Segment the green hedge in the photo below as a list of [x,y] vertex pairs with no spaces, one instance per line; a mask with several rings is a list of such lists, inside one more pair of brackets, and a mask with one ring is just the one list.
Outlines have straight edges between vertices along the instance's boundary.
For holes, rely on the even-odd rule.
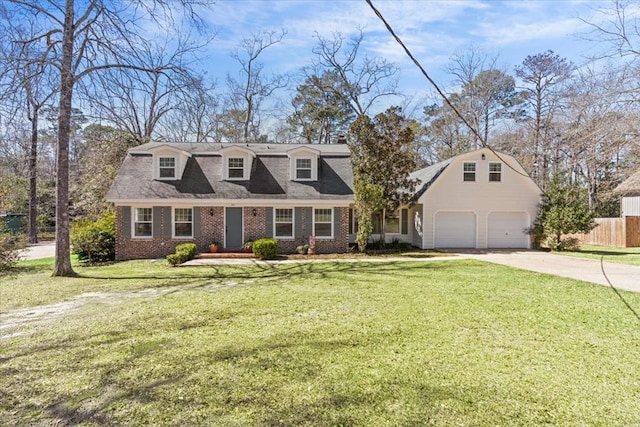
[[173,266],[181,264],[194,258],[197,252],[196,244],[192,243],[184,243],[176,246],[174,254],[171,254],[166,257],[167,261]]
[[113,261],[115,258],[115,244],[116,240],[115,221],[115,212],[105,212],[99,220],[95,221],[85,219],[73,222],[70,233],[70,241],[73,253],[77,254],[79,260],[91,263]]
[[278,250],[277,245],[277,240],[268,238],[256,240],[253,244],[253,253],[260,259],[276,259]]

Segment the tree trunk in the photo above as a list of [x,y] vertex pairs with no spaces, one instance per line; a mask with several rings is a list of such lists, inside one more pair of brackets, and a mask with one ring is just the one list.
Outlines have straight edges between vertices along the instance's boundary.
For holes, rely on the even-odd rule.
[[69,145],[72,108],[72,100],[74,81],[74,75],[72,66],[74,43],[74,0],[65,0],[65,18],[62,43],[62,56],[60,73],[61,81],[59,96],[58,131],[56,166],[57,173],[56,178],[56,254],[53,276],[65,276],[70,277],[76,275],[71,265],[69,229]]
[[28,213],[29,217],[28,234],[28,239],[29,243],[33,244],[37,243],[37,168],[37,154],[38,132],[38,124],[39,106],[34,106],[31,122],[32,127],[31,132],[30,151],[28,168],[29,170],[29,209]]

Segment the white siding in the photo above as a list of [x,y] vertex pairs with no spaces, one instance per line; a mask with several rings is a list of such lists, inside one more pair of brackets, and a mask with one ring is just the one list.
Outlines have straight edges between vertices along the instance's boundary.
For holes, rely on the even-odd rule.
[[626,216],[640,216],[640,196],[635,196],[631,197],[623,197],[621,203],[621,216],[625,217]]
[[[435,248],[435,227],[436,214],[441,211],[473,211],[477,219],[475,248],[488,248],[488,217],[491,212],[527,212],[529,221],[528,226],[536,218],[540,199],[540,190],[513,158],[505,155],[496,156],[487,148],[459,156],[449,165],[432,185],[417,201],[423,205],[423,225],[424,235],[423,240],[424,248]],[[476,162],[476,182],[463,182],[463,162]],[[489,162],[502,162],[501,182],[489,182]],[[484,153],[485,159],[481,159]]]

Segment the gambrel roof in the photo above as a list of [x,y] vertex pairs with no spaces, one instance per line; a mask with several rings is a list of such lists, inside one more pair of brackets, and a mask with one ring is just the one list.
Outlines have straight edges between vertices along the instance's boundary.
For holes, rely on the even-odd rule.
[[[107,195],[107,200],[115,203],[150,200],[156,201],[166,199],[176,200],[222,199],[338,200],[347,202],[353,199],[353,178],[349,149],[345,144],[322,145],[292,144],[187,144],[149,143],[134,148],[129,151]],[[154,180],[153,154],[168,147],[188,154],[183,174],[175,180]],[[314,181],[297,181],[290,178],[290,150],[309,147],[318,152],[318,179]],[[251,164],[249,180],[224,180],[223,157],[229,150],[242,152],[255,157]]]

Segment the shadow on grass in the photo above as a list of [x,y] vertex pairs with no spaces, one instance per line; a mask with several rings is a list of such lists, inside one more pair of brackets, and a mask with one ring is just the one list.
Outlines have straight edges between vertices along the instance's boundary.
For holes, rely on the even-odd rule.
[[150,280],[181,281],[187,279],[250,279],[273,278],[283,278],[302,275],[312,275],[316,277],[325,278],[337,273],[376,273],[381,274],[396,270],[401,266],[403,270],[423,270],[437,268],[439,264],[433,262],[416,264],[395,261],[369,262],[364,260],[355,262],[323,262],[319,263],[305,262],[286,264],[254,262],[249,264],[223,265],[206,265],[195,267],[189,267],[189,273],[182,269],[173,270],[169,268],[161,274],[145,275],[137,275],[133,272],[129,275],[102,275],[78,274],[77,278],[107,280]]
[[618,251],[596,250],[586,250],[582,249],[573,253],[582,254],[590,254],[598,256],[625,256],[636,255],[640,256],[640,254],[639,253],[629,252]]

